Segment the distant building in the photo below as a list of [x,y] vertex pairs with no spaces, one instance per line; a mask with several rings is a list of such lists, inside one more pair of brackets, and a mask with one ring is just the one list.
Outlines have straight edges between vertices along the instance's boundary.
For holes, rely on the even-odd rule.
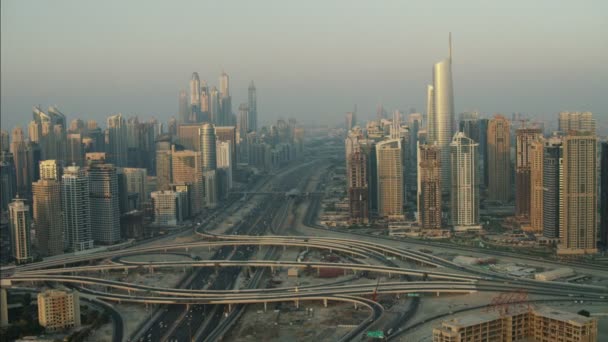
[[48,331],[57,331],[72,328],[77,328],[81,326],[80,315],[79,293],[75,291],[63,291],[51,289],[38,294],[37,298],[38,304],[38,320],[40,325],[44,327]]
[[488,121],[488,127],[487,137],[488,177],[488,199],[498,201],[505,203],[510,201],[512,188],[511,183],[510,141],[510,122],[503,115],[497,115]]
[[[16,195],[16,178],[14,164],[12,163],[12,156],[9,152],[3,151],[1,153],[2,155],[0,159],[5,159],[0,161],[0,211],[4,211],[8,209],[9,204]],[[4,158],[5,155],[10,155],[11,158]]]
[[537,309],[525,310],[516,310],[503,315],[496,313],[489,313],[481,315],[477,313],[443,321],[441,328],[433,328],[433,342],[466,342],[501,341],[532,341],[593,342],[597,341],[597,319],[545,307]]
[[78,166],[84,166],[84,151],[82,139],[82,135],[73,133],[67,135],[66,165],[70,165],[74,164]]
[[204,190],[203,169],[201,152],[192,151],[188,150],[178,151],[174,148],[171,153],[172,163],[172,180],[174,184],[183,184],[187,183],[192,185],[193,201],[191,205],[193,215],[200,213],[204,206]]
[[399,217],[403,218],[403,169],[401,143],[401,139],[392,139],[379,142],[376,145],[377,171],[378,197],[378,214],[382,217],[395,218]]
[[442,206],[441,183],[441,157],[439,149],[437,145],[433,145],[419,144],[418,151],[418,183],[417,187],[418,191],[418,221],[421,228],[426,229],[440,229],[442,226]]
[[595,120],[591,112],[560,112],[559,115],[558,130],[566,134],[571,130],[581,131],[585,131],[594,134],[596,133],[596,125]]
[[129,193],[137,193],[138,199],[137,208],[142,209],[144,204],[147,200],[147,170],[143,168],[123,168],[123,172],[125,176],[127,185],[127,189]]
[[121,167],[128,166],[127,157],[128,150],[127,131],[126,123],[121,113],[108,117],[107,122],[107,137],[106,135],[108,157],[107,161],[112,163],[117,166]]
[[359,150],[358,150],[348,155],[347,169],[346,171],[347,175],[349,207],[349,215],[352,223],[365,223],[369,222],[368,184],[367,181],[367,159],[365,154]]
[[354,112],[347,112],[345,115],[346,129],[349,130],[353,128],[357,123],[356,113]]
[[62,173],[62,168],[57,160],[45,160],[40,162],[39,166],[40,170],[40,179],[45,180],[60,180]]
[[523,222],[529,221],[531,204],[530,206],[531,194],[530,174],[531,168],[530,164],[531,148],[532,142],[539,140],[542,136],[540,129],[530,128],[521,128],[516,130],[516,166],[515,170],[516,190],[516,216]]
[[608,213],[608,191],[608,141],[601,142],[601,149],[600,168],[601,180],[600,207],[600,213],[604,213],[600,217],[600,240],[604,248],[608,250]]
[[478,144],[471,139],[465,136],[461,131],[455,134],[450,146],[451,164],[451,169],[450,173],[451,179],[450,206],[451,204],[451,222],[455,230],[460,230],[481,229],[479,222],[479,182],[478,159]]
[[254,132],[257,131],[258,122],[257,107],[257,93],[255,85],[252,80],[248,89],[248,101],[249,113],[248,117],[249,121],[248,126],[250,130]]
[[543,166],[543,236],[547,238],[554,239],[559,237],[559,230],[562,202],[560,198],[561,189],[563,185],[563,177],[562,172],[563,158],[562,139],[557,137],[551,137],[545,143],[544,149]]
[[9,217],[12,255],[18,265],[33,261],[33,255],[31,246],[30,225],[30,219],[29,206],[24,204],[24,199],[16,198],[13,202],[9,204]]
[[210,208],[215,208],[218,204],[218,183],[216,170],[208,170],[210,171],[205,171],[203,175],[204,177],[205,194],[205,198],[206,206]]
[[204,171],[216,170],[217,166],[216,153],[217,153],[216,146],[216,138],[215,127],[211,124],[204,124],[199,130],[199,144],[202,157],[202,167]]
[[158,225],[169,226],[174,226],[179,224],[186,218],[188,203],[187,193],[182,191],[173,191],[165,190],[163,191],[155,191],[151,193],[151,197],[154,209],[154,223]]
[[560,243],[558,247],[558,254],[588,254],[597,252],[597,167],[597,137],[588,132],[570,131],[570,134],[564,137],[563,150],[563,186],[561,196],[562,201],[560,220]]
[[530,150],[530,221],[529,231],[538,234],[543,232],[544,220],[544,197],[545,189],[543,181],[544,177],[544,141],[542,138],[531,143]]

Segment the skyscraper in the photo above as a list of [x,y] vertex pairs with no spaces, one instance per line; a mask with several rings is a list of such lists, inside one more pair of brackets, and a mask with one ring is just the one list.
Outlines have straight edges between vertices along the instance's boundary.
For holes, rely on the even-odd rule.
[[81,134],[73,133],[67,134],[67,142],[66,165],[70,165],[75,164],[79,166],[84,166],[84,152],[83,147],[82,138]]
[[186,90],[182,89],[179,93],[178,100],[178,119],[180,124],[187,123],[189,122],[189,117],[188,98]]
[[451,190],[450,194],[451,204],[451,222],[455,230],[482,229],[479,225],[479,183],[478,160],[478,144],[471,139],[465,136],[463,132],[457,132],[450,145],[451,163]]
[[348,156],[347,169],[348,194],[349,204],[349,211],[350,221],[353,223],[367,223],[369,220],[369,206],[368,199],[369,193],[367,179],[367,159],[365,154],[359,148]]
[[562,197],[563,201],[560,219],[560,243],[558,247],[558,254],[581,254],[596,253],[597,229],[597,179],[596,175],[597,153],[597,138],[589,131],[581,132],[571,130],[569,135],[564,137],[563,148],[563,180]]
[[537,234],[543,232],[544,220],[544,195],[545,189],[543,181],[544,177],[544,141],[540,139],[533,142],[530,147],[530,217],[530,224],[529,231]]
[[23,196],[27,195],[29,191],[28,190],[32,181],[28,171],[28,159],[26,150],[27,146],[23,132],[22,127],[14,127],[12,134],[12,141],[10,147],[10,151],[13,156],[15,171],[17,192]]
[[[9,204],[15,196],[17,191],[16,184],[15,169],[11,159],[7,158],[3,158],[7,160],[0,160],[0,211],[4,211],[8,209]],[[9,153],[5,151],[1,151],[0,153],[4,155]]]
[[257,93],[256,88],[252,80],[248,89],[248,93],[249,121],[248,126],[250,131],[257,131],[257,123],[258,119],[257,110]]
[[78,251],[93,248],[91,221],[91,207],[89,193],[89,179],[84,170],[77,166],[69,166],[65,168],[61,184],[62,189],[61,193],[62,201],[61,200],[64,215],[66,248],[71,251]]
[[376,144],[378,200],[378,212],[380,217],[396,218],[403,219],[403,169],[401,143],[401,139],[389,139]]
[[220,188],[220,192],[223,196],[232,188],[233,184],[233,171],[234,165],[232,164],[233,160],[232,155],[232,149],[230,141],[217,141],[216,147],[217,165],[217,169],[219,174],[221,174],[222,184],[219,188]]
[[560,195],[563,184],[562,168],[563,154],[561,138],[555,137],[551,137],[546,141],[544,149],[543,166],[543,187],[544,192],[543,197],[543,236],[547,238],[559,238],[560,215],[562,210],[562,204],[560,200]]
[[516,184],[516,216],[523,222],[527,222],[530,217],[530,204],[531,196],[530,192],[531,188],[530,179],[530,153],[532,142],[538,140],[542,137],[540,129],[530,128],[521,128],[516,130],[516,172],[515,176]]
[[139,209],[143,208],[143,204],[147,202],[147,191],[146,187],[147,181],[147,173],[146,169],[142,168],[123,168],[123,172],[125,176],[127,185],[127,189],[129,193],[138,193],[138,199],[137,208]]
[[107,122],[107,133],[106,137],[107,151],[109,159],[108,161],[119,167],[123,167],[128,165],[127,162],[128,147],[126,123],[121,113],[108,117]]
[[442,227],[441,188],[441,161],[439,148],[435,145],[418,144],[418,183],[417,187],[418,221],[422,229],[439,229]]
[[601,143],[600,173],[601,175],[601,182],[600,187],[601,191],[600,196],[600,213],[604,213],[600,217],[600,240],[604,248],[604,249],[608,249],[608,140]]
[[206,82],[202,80],[201,84],[200,105],[200,118],[199,122],[209,122],[210,120],[209,107],[209,90]]
[[[204,205],[203,163],[203,159],[200,152],[198,152],[189,150],[177,151],[174,147],[171,153],[172,167],[172,182],[175,184],[191,184],[193,189],[193,194],[192,202],[190,206],[192,209],[192,214],[199,214]],[[215,157],[215,143],[213,146]]]
[[61,183],[56,179],[42,179],[32,184],[33,198],[33,218],[37,241],[38,250],[42,256],[50,256],[62,254],[64,250],[64,240],[63,235],[64,225],[61,204]]
[[61,172],[62,174],[61,166],[57,160],[45,160],[40,162],[39,166],[40,172],[40,179],[50,180],[54,180],[59,181],[61,178]]
[[220,106],[220,110],[219,125],[232,125],[232,115],[231,98],[229,90],[229,76],[223,71],[219,78],[220,89],[219,100]]
[[24,204],[24,199],[16,198],[13,202],[9,204],[9,215],[12,257],[13,256],[17,264],[21,264],[33,261],[31,245],[30,226],[30,221],[29,206]]
[[351,129],[357,124],[356,115],[354,112],[347,112],[345,115],[346,129],[349,130]]
[[210,100],[209,105],[210,119],[211,123],[215,124],[216,125],[221,125],[220,110],[220,96],[218,91],[216,87],[215,86],[211,89],[210,94]]
[[194,122],[199,122],[200,110],[200,96],[201,92],[200,85],[200,79],[198,73],[194,72],[191,79],[190,84],[190,114],[189,121]]
[[93,239],[97,242],[103,244],[113,244],[119,242],[121,238],[120,223],[119,193],[118,186],[118,179],[116,167],[112,164],[105,164],[101,162],[94,162],[88,167],[87,172],[89,179],[90,202],[91,214],[91,228]]
[[503,115],[496,115],[494,118],[489,120],[488,125],[487,140],[488,162],[488,198],[492,200],[499,201],[505,203],[511,199],[511,173],[510,150],[510,123]]
[[596,124],[591,112],[560,112],[559,115],[558,130],[566,134],[571,130],[584,131],[588,131],[595,135]]
[[204,124],[199,131],[199,142],[200,146],[199,150],[202,154],[202,165],[204,171],[215,170],[216,168],[216,140],[215,127],[211,124]]
[[239,116],[237,122],[237,131],[239,135],[238,139],[241,143],[243,139],[244,141],[249,129],[249,108],[247,104],[246,103],[242,103],[239,107]]
[[[433,85],[428,87],[427,93],[428,117],[428,140],[430,144],[437,143],[441,153],[441,159],[442,165],[449,165],[450,159],[450,144],[454,131],[454,104],[452,74],[452,58],[451,35],[450,33],[449,50],[449,57],[435,64],[433,70]],[[450,190],[450,169],[445,166],[442,170],[442,192],[447,194]]]

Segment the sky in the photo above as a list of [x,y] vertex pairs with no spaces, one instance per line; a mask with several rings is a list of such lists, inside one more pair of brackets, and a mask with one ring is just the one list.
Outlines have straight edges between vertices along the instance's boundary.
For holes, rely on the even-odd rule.
[[448,56],[448,32],[453,35],[453,75],[456,113],[475,109],[484,114],[521,112],[554,125],[559,110],[592,111],[600,126],[608,127],[608,1],[559,1],[549,0],[370,1],[348,0],[266,1],[177,1],[1,0],[1,123],[3,130],[28,123],[33,105],[56,105],[71,119],[94,119],[105,125],[105,118],[113,113],[165,120],[177,113],[179,89],[186,87],[194,70],[209,84],[217,86],[222,69],[230,75],[233,110],[247,100],[247,87],[251,79],[257,85],[259,122],[268,123],[277,119],[293,117],[306,124],[332,124],[344,122],[344,114],[357,104],[359,120],[375,117],[376,106],[382,103],[387,110],[426,111],[426,87],[431,81],[433,64]]

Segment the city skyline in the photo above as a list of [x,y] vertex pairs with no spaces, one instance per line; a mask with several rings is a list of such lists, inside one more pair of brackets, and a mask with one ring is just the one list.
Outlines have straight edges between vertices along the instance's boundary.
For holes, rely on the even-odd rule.
[[[262,106],[258,109],[260,122],[271,122],[280,117],[297,117],[303,123],[333,124],[342,120],[344,113],[356,103],[361,121],[373,117],[378,104],[408,112],[411,107],[425,113],[426,84],[431,81],[429,73],[434,63],[446,55],[444,43],[449,32],[453,32],[455,113],[476,109],[487,114],[520,112],[545,120],[561,110],[594,111],[601,126],[608,114],[608,100],[602,96],[601,85],[608,75],[608,67],[592,62],[608,54],[608,45],[599,43],[608,26],[597,8],[606,7],[601,1],[587,7],[570,4],[537,3],[520,9],[517,5],[485,6],[474,1],[445,6],[454,16],[438,13],[442,24],[432,27],[426,22],[432,15],[428,4],[416,3],[406,5],[390,3],[380,9],[359,3],[340,6],[338,2],[328,4],[321,14],[315,4],[271,7],[272,3],[213,5],[184,3],[180,6],[150,6],[148,17],[138,17],[136,4],[105,3],[99,6],[97,15],[87,15],[87,6],[58,1],[52,4],[8,1],[2,3],[2,127],[10,129],[37,104],[56,104],[70,118],[85,116],[101,122],[109,115],[121,112],[127,116],[154,117],[164,122],[171,116],[178,117],[177,98],[180,89],[187,88],[189,75],[197,70],[210,87],[219,87],[218,77],[224,69],[230,76],[232,103],[246,102],[249,82],[255,80]],[[207,31],[235,19],[240,23],[209,37],[208,49],[188,43],[187,32],[195,30],[198,20],[185,20],[176,13],[184,6],[193,7],[183,17],[201,16],[200,30]],[[271,36],[273,23],[290,22],[283,34]],[[494,20],[516,15],[517,25],[494,25]],[[156,20],[175,21],[179,18],[179,24],[169,28],[154,25]],[[142,25],[123,25],[133,17]],[[124,37],[119,40],[106,39],[117,32]],[[57,25],[70,12],[71,22]],[[456,20],[458,13],[474,20]],[[347,11],[343,17],[331,14],[343,10]],[[604,123],[598,130],[601,135],[607,128]],[[237,51],[248,51],[246,59]],[[46,53],[40,58],[38,48]],[[520,39],[525,30],[527,39]],[[573,23],[577,32],[569,28]]]

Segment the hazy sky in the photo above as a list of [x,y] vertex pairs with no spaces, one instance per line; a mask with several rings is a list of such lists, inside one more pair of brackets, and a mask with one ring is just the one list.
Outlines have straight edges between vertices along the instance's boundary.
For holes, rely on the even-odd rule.
[[360,118],[374,117],[377,104],[383,103],[388,110],[414,108],[425,112],[426,85],[431,81],[432,64],[447,56],[447,32],[453,32],[455,101],[457,112],[476,108],[484,113],[527,112],[530,116],[554,119],[559,110],[591,110],[602,126],[608,125],[608,1],[557,1],[553,0],[465,1],[347,1],[262,1],[125,1],[1,0],[1,127],[8,129],[31,120],[31,105],[57,105],[70,118],[95,119],[105,124],[106,115],[119,112],[144,118],[154,116],[163,120],[177,113],[178,89],[187,87],[192,72],[196,71],[211,85],[217,85],[222,68],[230,75],[233,110],[246,100],[247,84],[254,79],[258,89],[258,111],[262,122],[294,116],[301,122],[342,122],[344,113],[357,104]]

